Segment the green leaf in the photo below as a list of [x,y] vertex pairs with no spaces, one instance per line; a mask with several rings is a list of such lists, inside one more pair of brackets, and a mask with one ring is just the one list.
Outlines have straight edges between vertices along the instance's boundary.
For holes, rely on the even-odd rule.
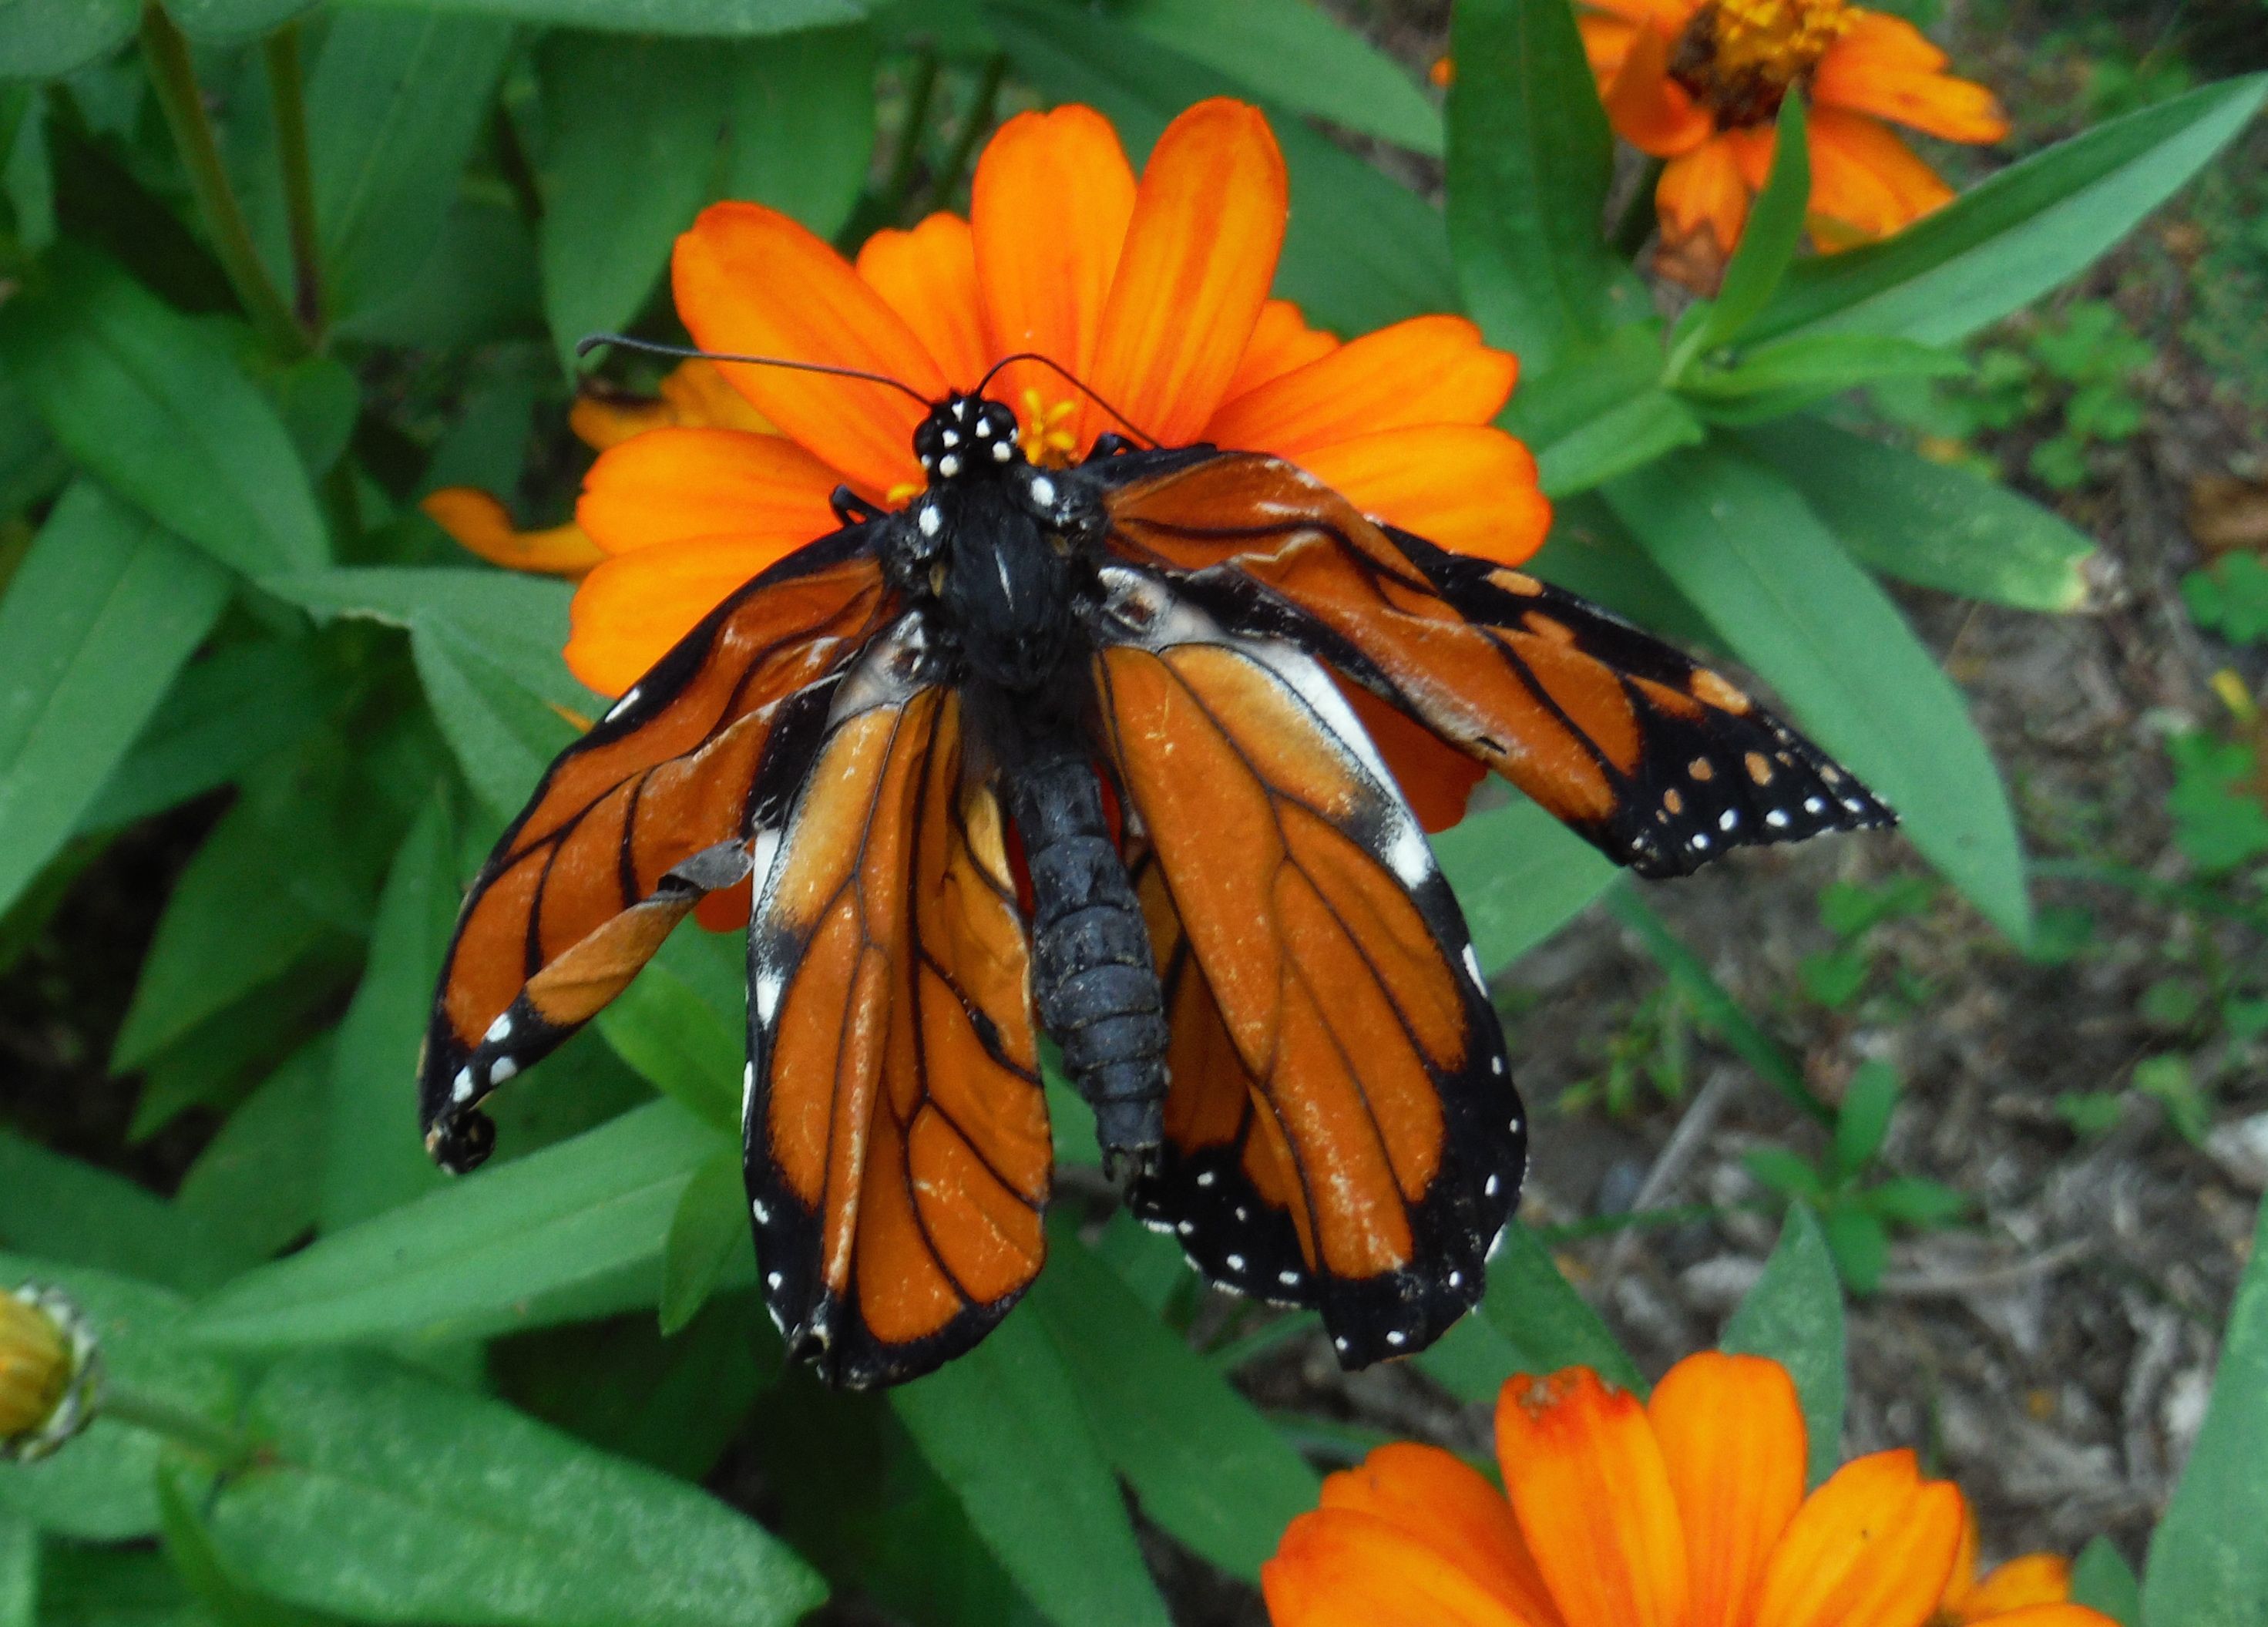
[[743,1075],[747,1057],[745,953],[740,938],[681,930],[672,934],[627,990],[600,1013],[595,1024],[608,1046],[644,1079],[725,1134],[737,1137],[740,1127]]
[[1779,1146],[1767,1145],[1749,1149],[1742,1160],[1751,1174],[1764,1186],[1782,1195],[1816,1201],[1825,1196],[1826,1189],[1818,1173],[1809,1162],[1790,1150]]
[[40,1605],[43,1627],[209,1627],[209,1618],[194,1611],[185,1588],[165,1558],[154,1547],[119,1548],[70,1543],[50,1545],[43,1557]]
[[1855,1294],[1871,1294],[1878,1284],[1888,1258],[1889,1239],[1886,1228],[1875,1216],[1859,1207],[1843,1206],[1830,1210],[1823,1220],[1825,1239],[1844,1279]]
[[2215,84],[2102,124],[1999,172],[1939,211],[1884,242],[1805,261],[1792,268],[1778,296],[1751,329],[1751,339],[1829,328],[1896,335],[1926,343],[1950,344],[1988,326],[2074,276],[2110,247],[2241,132],[2268,94],[2268,77],[2255,75]]
[[259,1462],[220,1483],[207,1506],[212,1544],[232,1570],[252,1586],[285,1600],[364,1620],[477,1622],[497,1627],[787,1627],[825,1598],[825,1587],[795,1555],[749,1520],[697,1490],[644,1467],[607,1456],[497,1403],[365,1354],[321,1353],[287,1358],[251,1395],[246,1422],[266,1443]]
[[1580,913],[1613,881],[1616,871],[1609,861],[1535,803],[1515,793],[1513,801],[1469,817],[1432,839],[1435,856],[1463,911],[1481,966],[1491,973],[1509,964]]
[[1723,1328],[1719,1344],[1726,1351],[1770,1358],[1787,1370],[1800,1398],[1808,1442],[1808,1481],[1815,1486],[1833,1472],[1839,1463],[1847,1388],[1845,1326],[1841,1285],[1826,1240],[1811,1210],[1803,1204],[1790,1204],[1778,1241],[1761,1276]]
[[37,1529],[26,1519],[0,1510],[0,1627],[35,1627],[39,1598],[40,1546]]
[[1679,379],[1679,392],[1716,421],[1736,423],[1779,417],[1841,392],[1890,379],[1944,377],[1967,372],[1970,364],[1958,353],[1896,336],[1859,334],[1826,333],[1799,335],[1742,351],[1729,365],[1690,369]]
[[690,1175],[720,1149],[718,1136],[674,1104],[658,1101],[551,1148],[453,1182],[426,1196],[324,1238],[304,1251],[245,1274],[201,1306],[189,1331],[211,1345],[258,1350],[316,1344],[366,1343],[408,1336],[459,1340],[653,1303],[666,1232]]
[[1778,115],[1773,162],[1764,190],[1758,195],[1726,270],[1719,292],[1691,340],[1685,354],[1700,357],[1738,338],[1775,293],[1793,261],[1805,226],[1812,188],[1805,98],[1801,93],[1786,96]]
[[1164,1627],[1169,1617],[1145,1565],[1111,1467],[1090,1425],[1075,1378],[1042,1317],[1028,1311],[1011,1315],[973,1350],[928,1376],[890,1390],[889,1402],[936,1473],[955,1492],[972,1526],[1024,1592],[1051,1620],[1086,1627]]
[[136,0],[16,0],[0,6],[0,79],[39,79],[64,75],[110,52],[133,34],[140,10]]
[[1791,484],[1854,557],[1872,570],[1927,587],[2029,609],[2061,612],[2080,608],[2088,593],[2082,564],[2095,552],[2095,541],[2052,513],[1994,482],[1961,467],[1929,461],[1808,416],[1742,431],[1737,438]]
[[1402,66],[1306,0],[1242,0],[1226,7],[1212,0],[1139,0],[1119,13],[1135,32],[1229,77],[1261,98],[1438,158],[1445,148],[1442,118]]
[[195,39],[232,43],[261,35],[312,8],[317,0],[169,0],[166,11],[186,33]]
[[435,350],[460,349],[502,339],[538,338],[542,328],[539,274],[533,233],[506,195],[471,190],[454,198],[442,222],[438,242],[416,273],[391,294],[339,321],[336,335],[379,343]]
[[753,1235],[745,1212],[740,1153],[730,1147],[698,1167],[681,1195],[663,1245],[659,1307],[660,1331],[674,1336],[695,1318],[715,1290],[735,1251],[753,1251]]
[[1587,64],[1572,9],[1562,0],[1466,0],[1454,13],[1451,52],[1457,71],[1448,98],[1447,225],[1464,309],[1479,322],[1491,343],[1516,352],[1530,373],[1541,373],[1648,312],[1642,287],[1603,243],[1602,221],[1612,172],[1613,138]]
[[2082,1549],[2074,1561],[2071,1573],[2070,1602],[2099,1611],[2124,1627],[2143,1627],[2140,1582],[2119,1550],[2105,1536],[2096,1535]]
[[135,1069],[245,993],[282,974],[323,941],[331,928],[276,880],[277,836],[260,807],[241,800],[225,815],[182,872],[161,917],[124,1020],[114,1045],[110,1066],[118,1072]]
[[[1454,308],[1456,290],[1442,216],[1423,199],[1288,116],[1270,118],[1290,173],[1292,210],[1275,291],[1300,304],[1309,320],[1342,334],[1359,333],[1419,313]],[[987,0],[982,12],[1020,71],[1053,102],[1085,102],[1108,115],[1138,162],[1172,118],[1197,100],[1216,94],[1250,95],[1223,76],[1087,10],[1031,0]]]
[[1178,1335],[1163,1324],[1068,1227],[1051,1227],[1049,1259],[1029,1299],[1071,1372],[1094,1434],[1134,1491],[1145,1516],[1192,1551],[1223,1570],[1254,1581],[1292,1517],[1316,1506],[1319,1479],[1270,1424]]
[[670,255],[672,244],[710,195],[725,114],[728,55],[711,45],[684,40],[559,34],[549,40],[539,61],[549,136],[542,172],[544,210],[539,236],[545,308],[558,353],[571,375],[576,371],[575,345],[589,334],[625,328],[644,305]]
[[2019,945],[2029,936],[2030,908],[2015,825],[1999,777],[1958,692],[1878,586],[1853,564],[1797,492],[1749,457],[1721,445],[1670,457],[1614,483],[1607,498],[1657,563],[1714,624],[1734,651],[1780,692],[1796,718],[1900,814],[1908,839]]
[[739,48],[728,75],[724,194],[730,198],[755,200],[787,213],[820,236],[831,238],[849,222],[866,179],[876,136],[874,81],[878,43],[873,29],[863,26],[806,30]]
[[862,16],[862,0],[391,0],[409,9],[608,31],[620,33],[732,37],[760,36],[858,21]]
[[320,1215],[324,1230],[334,1232],[436,1189],[443,1179],[424,1152],[417,1132],[414,1085],[435,997],[433,991],[460,902],[451,823],[446,806],[437,799],[427,806],[401,843],[381,893],[363,979],[340,1027],[331,1068]]
[[1886,1137],[1898,1100],[1900,1082],[1895,1069],[1878,1058],[1861,1063],[1850,1079],[1837,1115],[1832,1146],[1833,1166],[1841,1175],[1847,1176],[1863,1169],[1877,1154]]
[[0,911],[13,902],[70,836],[229,600],[230,579],[213,563],[88,481],[65,492],[18,567],[0,600]]
[[206,1612],[230,1627],[320,1627],[327,1618],[267,1597],[244,1584],[216,1549],[184,1483],[189,1474],[179,1462],[161,1461],[157,1475],[163,1550],[170,1564]]
[[432,254],[468,158],[482,133],[510,49],[512,30],[504,23],[381,7],[347,7],[332,18],[306,89],[309,141],[327,313],[334,320],[371,309],[396,296]]
[[175,1211],[166,1201],[120,1174],[76,1160],[0,1130],[0,1247],[193,1291],[210,1286],[227,1273],[224,1252],[201,1226]]
[[[221,1362],[184,1345],[180,1330],[188,1303],[172,1292],[131,1278],[18,1254],[0,1254],[0,1282],[11,1286],[33,1279],[63,1288],[95,1325],[107,1373],[114,1381],[161,1402],[211,1418],[225,1419],[233,1409],[236,1385]],[[59,1535],[91,1542],[125,1542],[154,1534],[159,1524],[153,1476],[163,1446],[159,1438],[135,1425],[99,1417],[64,1450],[34,1465],[0,1461],[0,1509],[9,1510]]]
[[103,256],[67,242],[57,246],[0,313],[0,361],[38,407],[52,434],[82,467],[162,524],[234,570],[252,574],[317,568],[328,554],[324,526],[298,454],[275,409],[241,370],[220,334],[166,307]]
[[2172,1627],[2250,1627],[2268,1617],[2268,1547],[2257,1539],[2268,1523],[2268,1204],[2262,1205],[2249,1261],[2228,1321],[2207,1414],[2167,1511],[2151,1542],[2142,1591],[2143,1619]]
[[572,589],[565,583],[496,571],[447,568],[365,568],[266,579],[261,585],[322,617],[368,619],[409,629],[417,667],[438,720],[476,792],[502,818],[517,813],[553,757],[576,737],[562,710],[586,718],[603,713],[607,703],[571,678],[561,659]]
[[1947,1226],[1968,1211],[1971,1200],[1959,1190],[1925,1177],[1898,1177],[1881,1182],[1867,1189],[1860,1198],[1862,1204],[1879,1218],[1894,1224],[1920,1228]]
[[174,1202],[181,1212],[202,1226],[232,1258],[249,1263],[269,1257],[314,1229],[322,1192],[323,1166],[309,1153],[327,1141],[333,1036],[328,1033],[303,1045],[236,1110],[184,1174]]
[[1660,384],[1664,366],[1657,323],[1634,322],[1615,329],[1604,342],[1574,349],[1552,368],[1526,373],[1500,422],[1528,442],[1539,461],[1539,476],[1546,493],[1558,499],[1581,493],[1678,447],[1697,443],[1706,434],[1703,424]]
[[204,656],[184,668],[133,746],[111,772],[79,820],[79,831],[114,829],[228,783],[261,760],[301,740],[320,723],[326,703],[326,679],[307,643],[276,640],[235,644]]
[[1489,1287],[1481,1305],[1416,1360],[1431,1376],[1469,1402],[1493,1403],[1505,1382],[1516,1373],[1543,1376],[1572,1366],[1587,1366],[1612,1382],[1642,1394],[1646,1388],[1641,1373],[1599,1316],[1562,1275],[1548,1249],[1529,1229],[1515,1219],[1508,1225],[1488,1266]]

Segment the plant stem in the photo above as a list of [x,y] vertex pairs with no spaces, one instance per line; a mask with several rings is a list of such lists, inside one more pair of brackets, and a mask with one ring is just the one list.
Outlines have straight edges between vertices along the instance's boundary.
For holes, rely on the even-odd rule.
[[288,22],[268,37],[262,48],[279,148],[294,271],[294,300],[298,323],[320,342],[324,324],[319,237],[298,22]]
[[225,1472],[245,1467],[256,1454],[257,1442],[239,1431],[196,1411],[156,1395],[106,1380],[101,1388],[97,1415],[149,1431],[210,1458]]
[[246,313],[266,343],[285,359],[296,359],[311,352],[310,342],[259,257],[240,205],[229,181],[203,103],[187,40],[154,3],[144,11],[140,36],[152,85],[182,160],[224,271]]
[[948,209],[981,139],[990,127],[998,94],[1007,68],[1006,54],[996,52],[987,59],[951,151],[930,185],[929,196],[932,209]]

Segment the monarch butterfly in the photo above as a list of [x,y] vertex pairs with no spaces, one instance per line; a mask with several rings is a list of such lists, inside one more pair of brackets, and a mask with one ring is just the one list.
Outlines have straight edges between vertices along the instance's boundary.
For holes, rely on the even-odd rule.
[[1468,930],[1388,760],[1492,768],[1616,860],[1650,876],[1684,874],[1727,848],[1894,822],[1867,788],[1719,676],[1578,597],[1378,522],[1290,462],[1204,445],[1160,449],[1112,435],[1069,468],[1027,462],[1013,413],[977,387],[926,406],[913,442],[926,488],[893,512],[837,492],[839,529],[777,562],[718,606],[554,763],[471,888],[443,970],[420,1073],[426,1145],[446,1168],[471,1169],[494,1145],[482,1099],[564,1040],[621,991],[704,894],[751,887],[744,1168],[765,1299],[792,1352],[846,1387],[904,1381],[973,1346],[1041,1270],[1052,1165],[1040,1037],[1051,1036],[1131,1207],[1218,1285],[1318,1311],[1342,1364],[1353,1367],[1425,1347],[1479,1298],[1486,1253],[1513,1212],[1525,1167],[1525,1119]]

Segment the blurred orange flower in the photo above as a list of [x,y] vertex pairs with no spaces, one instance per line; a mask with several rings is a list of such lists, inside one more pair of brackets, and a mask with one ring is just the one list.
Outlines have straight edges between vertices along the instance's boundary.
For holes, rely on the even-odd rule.
[[[1453,548],[1514,563],[1541,545],[1550,514],[1527,448],[1491,424],[1513,387],[1517,364],[1457,316],[1418,317],[1346,342],[1308,327],[1297,306],[1270,296],[1289,208],[1285,166],[1265,118],[1252,107],[1219,99],[1191,107],[1164,132],[1138,181],[1108,121],[1083,106],[1018,115],[994,134],[976,171],[969,219],[943,213],[870,239],[852,263],[782,213],[745,202],[711,206],[677,242],[672,273],[679,315],[702,349],[839,364],[890,375],[932,400],[974,386],[1005,356],[1045,355],[1162,445],[1206,442],[1293,460],[1371,513]],[[888,508],[921,489],[910,439],[921,407],[879,384],[772,368],[707,364],[675,374],[655,424],[610,444],[588,474],[573,533],[522,536],[486,494],[437,493],[426,508],[468,547],[502,563],[587,573],[576,597],[567,663],[593,689],[619,694],[726,594],[785,553],[836,528],[828,497],[839,485]],[[1122,423],[1046,366],[1023,361],[1006,365],[987,392],[1019,411],[1025,453],[1040,463],[1068,464]],[[593,442],[631,427],[616,409],[593,409],[578,426]],[[705,382],[718,379],[738,393],[719,403]]]
[[1906,20],[1837,0],[1579,0],[1583,42],[1616,131],[1643,151],[1667,161],[1655,198],[1663,232],[1658,269],[1710,292],[1772,166],[1777,115],[1788,92],[1800,88],[1809,99],[1810,229],[1816,245],[1829,252],[1891,234],[1950,200],[1953,192],[1884,121],[1950,141],[1984,144],[2004,139],[2008,123],[1989,90],[1944,72],[1948,58]]
[[1320,1507],[1292,1520],[1262,1579],[1274,1627],[2114,1627],[2107,1616],[2068,1602],[2068,1567],[2044,1555],[2016,1560],[1977,1579],[1975,1535],[1957,1487],[1922,1477],[1911,1451],[1877,1453],[1850,1462],[1806,1496],[1807,1432],[1793,1385],[1783,1367],[1764,1358],[1703,1352],[1676,1365],[1644,1403],[1583,1367],[1508,1381],[1497,1406],[1497,1439],[1505,1490],[1448,1452],[1417,1444],[1390,1444],[1325,1482]]

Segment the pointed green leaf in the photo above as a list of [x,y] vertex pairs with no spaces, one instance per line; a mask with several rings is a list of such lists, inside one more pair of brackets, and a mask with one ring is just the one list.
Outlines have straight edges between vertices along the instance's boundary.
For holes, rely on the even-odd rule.
[[2250,1627],[2268,1618],[2268,1547],[2259,1537],[2268,1528],[2268,1204],[2263,1204],[2246,1267],[2226,1328],[2206,1416],[2162,1520],[2151,1542],[2142,1592],[2144,1618],[2155,1627]]
[[1638,280],[1603,243],[1602,217],[1612,173],[1613,138],[1588,68],[1572,8],[1561,0],[1464,0],[1453,15],[1452,56],[1457,67],[1448,101],[1447,224],[1464,308],[1482,327],[1490,342],[1517,353],[1529,372],[1540,373],[1649,312]]
[[728,77],[726,112],[729,137],[723,191],[726,197],[757,201],[790,215],[820,236],[831,238],[849,221],[867,177],[875,136],[874,80],[878,42],[873,28],[862,26],[799,31],[738,47]]
[[1960,695],[1880,588],[1852,563],[1794,490],[1746,454],[1721,444],[1677,454],[1613,483],[1606,498],[1660,567],[1717,628],[1732,651],[1777,688],[1794,718],[1899,813],[1906,836],[1992,921],[2020,943],[2029,936],[2030,909],[2017,832],[2002,782]]
[[1133,30],[1235,80],[1255,94],[1295,110],[1438,158],[1445,147],[1441,116],[1415,85],[1405,69],[1307,0],[1241,0],[1226,7],[1214,0],[1140,0],[1120,13]]
[[1252,1581],[1274,1551],[1288,1520],[1316,1505],[1320,1481],[1279,1432],[1178,1334],[1163,1324],[1068,1227],[1051,1228],[1048,1265],[1032,1291],[1031,1304],[1071,1368],[1096,1437],[1133,1489],[1146,1517],[1213,1565]]
[[2075,1558],[2071,1573],[2070,1601],[2093,1609],[2110,1617],[2120,1627],[2143,1627],[2140,1584],[2131,1565],[2108,1538],[2099,1535],[2092,1539]]
[[411,10],[348,6],[332,18],[306,88],[310,149],[328,316],[335,320],[389,300],[416,274],[438,243],[468,157],[482,135],[511,46],[512,30],[505,23]]
[[166,306],[106,258],[67,241],[58,246],[0,312],[0,362],[36,404],[56,441],[85,469],[172,532],[202,548],[223,564],[248,574],[317,568],[327,558],[328,539],[298,453],[275,409],[243,372],[220,334]]
[[1799,1202],[1789,1205],[1780,1238],[1762,1274],[1723,1329],[1719,1346],[1726,1351],[1771,1358],[1787,1370],[1801,1402],[1808,1443],[1808,1483],[1816,1485],[1840,1463],[1847,1385],[1845,1315],[1841,1284],[1819,1224],[1809,1207]]
[[1749,337],[1757,340],[1807,329],[1835,328],[1895,335],[1927,343],[1949,344],[1983,328],[2073,276],[2109,249],[2242,130],[2268,94],[2268,77],[2255,75],[2211,85],[2104,123],[2003,170],[1941,210],[1884,242],[1808,261],[1792,269],[1778,297],[1756,321]]
[[225,572],[91,482],[81,481],[64,493],[7,584],[0,605],[0,911],[13,902],[70,836],[227,601],[231,584]]
[[232,1258],[249,1263],[266,1258],[313,1231],[318,1218],[324,1168],[316,1152],[326,1142],[333,1034],[327,1033],[303,1045],[236,1109],[185,1174],[174,1202],[181,1211],[203,1226]]
[[444,1180],[423,1150],[416,1123],[416,1076],[434,1002],[434,987],[460,903],[451,820],[438,798],[422,813],[401,844],[381,894],[363,979],[339,1027],[330,1074],[320,1214],[325,1231],[335,1232],[434,1190]]
[[2061,612],[2080,608],[2088,592],[2081,564],[2095,551],[2094,541],[2025,497],[1964,468],[1934,463],[1808,416],[1741,431],[1740,443],[1769,461],[1860,563],[1877,571],[1928,587],[2029,609]]
[[939,1476],[958,1496],[970,1523],[1015,1581],[1049,1619],[1071,1627],[1164,1627],[1169,1617],[1145,1567],[1111,1467],[1087,1417],[1076,1380],[1042,1317],[1027,1309],[1011,1315],[973,1350],[930,1375],[889,1391],[889,1402]]
[[1603,1321],[1562,1275],[1548,1248],[1516,1219],[1508,1225],[1488,1266],[1488,1288],[1484,1301],[1416,1361],[1432,1377],[1467,1402],[1492,1404],[1505,1383],[1517,1373],[1541,1377],[1572,1366],[1588,1366],[1609,1380],[1642,1394],[1646,1388],[1642,1375]]
[[363,1620],[468,1622],[509,1627],[788,1627],[825,1598],[825,1587],[799,1557],[747,1518],[685,1483],[585,1446],[500,1404],[367,1354],[323,1353],[288,1358],[264,1378],[250,1397],[245,1422],[265,1443],[261,1461],[217,1487],[206,1513],[214,1549],[236,1577],[276,1598]]
[[746,1210],[740,1152],[729,1148],[701,1166],[687,1183],[670,1221],[662,1255],[659,1310],[660,1331],[666,1336],[677,1334],[693,1320],[714,1292],[735,1252],[753,1252],[753,1236]]
[[1793,262],[1804,231],[1812,190],[1807,114],[1802,93],[1787,94],[1778,114],[1773,163],[1763,192],[1758,195],[1725,273],[1720,290],[1691,343],[1689,354],[1700,356],[1737,339],[1771,298]]
[[542,1152],[462,1178],[424,1197],[326,1237],[304,1251],[246,1273],[201,1306],[189,1331],[211,1345],[269,1350],[298,1344],[366,1343],[410,1336],[455,1341],[653,1303],[666,1229],[691,1174],[725,1144],[674,1103],[657,1102]]
[[710,44],[660,39],[636,40],[562,33],[547,42],[540,64],[549,136],[543,173],[544,211],[539,237],[545,306],[556,349],[571,374],[577,342],[593,333],[626,328],[644,306],[668,260],[672,244],[711,194],[725,117],[728,56]]

